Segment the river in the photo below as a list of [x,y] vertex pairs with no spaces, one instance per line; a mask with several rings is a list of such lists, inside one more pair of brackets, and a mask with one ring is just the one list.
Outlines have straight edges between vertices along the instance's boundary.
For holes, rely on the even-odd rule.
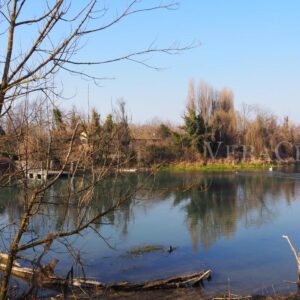
[[[251,172],[194,172],[160,173],[152,177],[145,174],[132,174],[124,176],[114,184],[107,180],[97,188],[91,209],[99,211],[109,207],[112,201],[122,195],[130,187],[133,191],[138,182],[144,183],[122,207],[101,220],[103,224],[95,224],[92,229],[85,230],[81,235],[54,243],[48,256],[60,259],[57,269],[58,274],[66,274],[73,265],[75,273],[80,276],[84,274],[107,283],[125,280],[137,282],[208,269],[213,271],[212,280],[205,284],[205,294],[210,295],[230,290],[237,294],[264,294],[285,293],[295,291],[296,286],[285,281],[295,281],[297,269],[294,258],[286,241],[281,236],[287,234],[300,251],[300,174],[297,167],[275,169],[272,173],[267,171]],[[36,216],[31,227],[32,232],[38,235],[70,226],[76,219],[74,208],[50,207],[47,216]],[[11,221],[22,213],[23,207],[18,195],[22,192],[15,189],[1,190],[0,210],[1,225]],[[59,194],[65,189],[66,180],[62,180],[49,191],[49,198]],[[158,245],[161,249],[144,253],[134,253],[136,247]],[[171,254],[167,250],[170,245],[175,249]],[[5,237],[8,241],[10,233],[6,233]]]

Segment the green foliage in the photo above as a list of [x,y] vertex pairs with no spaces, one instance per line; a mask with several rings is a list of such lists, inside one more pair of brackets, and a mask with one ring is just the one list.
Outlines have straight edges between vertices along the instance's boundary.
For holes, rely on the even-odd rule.
[[114,125],[113,118],[112,114],[108,114],[110,115],[107,115],[106,120],[103,127],[104,127],[104,130],[108,133],[112,133],[114,128]]
[[89,125],[89,135],[91,136],[95,136],[99,135],[100,131],[101,131],[100,120],[100,116],[94,108],[92,111],[91,117],[91,121]]
[[130,151],[129,146],[131,142],[131,135],[129,126],[128,121],[128,117],[126,111],[125,102],[121,99],[118,104],[118,109],[116,113],[117,123],[117,128],[116,126],[117,134],[118,148],[120,153],[123,157],[122,160],[128,160]]
[[184,121],[185,123],[184,128],[188,136],[189,142],[191,148],[200,152],[201,151],[203,146],[203,142],[205,141],[206,133],[206,127],[203,119],[201,115],[196,113],[193,109],[188,109],[188,113],[184,116]]
[[185,171],[206,171],[210,172],[215,171],[219,172],[222,171],[227,171],[229,172],[241,170],[242,171],[248,171],[267,170],[271,167],[274,167],[274,165],[270,163],[258,162],[254,163],[240,163],[236,164],[228,163],[213,163],[204,165],[202,164],[185,164],[187,165],[181,164],[176,164],[160,167],[160,171],[170,172]]
[[187,135],[184,135],[174,131],[172,133],[172,141],[173,145],[177,147],[178,150],[189,147],[190,143],[189,138],[188,139]]
[[[219,142],[221,142],[225,145],[230,145],[235,143],[237,136],[237,120],[233,102],[233,93],[227,89],[223,89],[220,93],[204,83],[202,83],[198,89],[198,96],[195,95],[195,88],[189,85],[188,101],[186,114],[184,116],[184,126],[183,128],[189,141],[189,147],[192,151],[196,151],[204,156],[205,152],[204,142],[210,143],[214,150],[218,147]],[[226,147],[219,154],[224,156],[226,155],[225,151]],[[199,99],[197,103],[196,103],[195,99]]]
[[62,118],[62,114],[60,110],[58,108],[54,108],[53,111],[53,115],[54,125],[56,129],[64,129],[65,126]]
[[165,146],[161,146],[151,145],[147,147],[146,148],[146,153],[144,157],[144,163],[147,165],[160,164],[169,163],[174,161],[179,158],[180,153],[179,153],[175,147]]
[[170,128],[164,124],[163,123],[161,124],[160,125],[158,129],[158,135],[163,139],[170,138],[172,136],[172,132]]

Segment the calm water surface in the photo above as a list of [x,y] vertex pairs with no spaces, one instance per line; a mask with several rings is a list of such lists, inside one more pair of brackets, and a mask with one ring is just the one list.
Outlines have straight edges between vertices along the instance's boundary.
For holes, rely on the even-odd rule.
[[[78,275],[83,269],[86,275],[108,283],[123,280],[127,280],[136,282],[207,269],[211,269],[213,273],[213,280],[205,285],[207,294],[230,290],[240,294],[255,293],[272,293],[275,289],[277,293],[284,293],[295,290],[295,286],[284,281],[296,281],[296,267],[294,259],[286,242],[281,236],[286,233],[300,250],[300,175],[297,168],[277,169],[273,172],[205,173],[198,172],[162,173],[151,179],[142,174],[126,176],[120,183],[112,188],[108,181],[98,188],[93,205],[93,210],[100,210],[109,207],[111,199],[123,193],[130,183],[133,187],[136,181],[146,179],[143,188],[119,210],[111,214],[104,220],[108,225],[94,225],[106,242],[93,230],[87,230],[80,236],[55,243],[50,254],[60,259],[57,272],[65,274],[74,263],[74,258],[65,248],[70,245],[75,249],[74,256],[80,251],[81,264],[75,264]],[[68,210],[51,208],[51,221],[40,216],[35,219],[31,229],[36,232],[52,231],[66,225],[75,216]],[[17,190],[2,191],[0,203],[1,224],[13,219],[21,213],[23,207],[18,201]],[[166,251],[159,251],[137,256],[127,254],[130,249],[143,245],[161,245],[166,249],[171,245],[177,248],[171,255]],[[59,194],[65,185],[63,180],[49,193]]]

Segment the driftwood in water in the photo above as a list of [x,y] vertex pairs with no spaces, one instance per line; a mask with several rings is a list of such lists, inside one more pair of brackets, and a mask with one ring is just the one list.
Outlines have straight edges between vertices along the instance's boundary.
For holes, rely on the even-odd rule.
[[[32,269],[24,267],[20,267],[22,266],[18,263],[14,261],[13,266],[13,270],[12,274],[16,277],[26,280],[30,280],[32,277],[32,273],[33,275]],[[0,269],[1,271],[5,271],[6,265],[6,263],[8,259],[8,255],[6,254],[0,253]]]
[[[77,279],[67,279],[63,277],[54,274],[53,270],[49,270],[47,265],[35,270],[31,268],[23,267],[18,263],[14,262],[11,274],[16,277],[25,281],[37,284],[38,286],[56,289],[62,287],[67,287],[65,286],[74,287],[78,287],[90,289],[93,288],[101,288],[106,287],[102,283],[92,280],[76,278]],[[7,261],[8,257],[6,254],[0,253],[0,271],[5,271]]]
[[129,282],[123,282],[112,285],[107,286],[107,288],[117,291],[136,291],[145,290],[166,289],[170,289],[190,287],[199,285],[202,281],[211,278],[211,270],[206,271],[200,272],[187,275],[177,276],[159,280],[151,281],[145,283],[137,284],[133,284]]
[[295,257],[297,263],[298,275],[297,284],[300,288],[300,253],[296,251],[295,247],[293,245],[288,236],[284,235],[282,237],[287,240],[288,244],[289,244],[292,251]]
[[[124,291],[142,291],[162,289],[172,289],[190,287],[199,285],[204,280],[210,279],[211,275],[211,271],[209,270],[187,275],[178,276],[136,284],[128,282],[122,282],[109,285],[104,284],[98,281],[79,278],[72,278],[68,279],[55,275],[54,272],[45,272],[45,267],[35,271],[30,268],[23,267],[15,261],[12,270],[12,275],[16,277],[32,283],[36,283],[38,286],[45,287],[56,290],[68,288],[79,288],[84,290],[87,289],[94,289],[99,291],[103,290]],[[6,266],[7,256],[8,255],[0,253],[0,270],[4,271]]]

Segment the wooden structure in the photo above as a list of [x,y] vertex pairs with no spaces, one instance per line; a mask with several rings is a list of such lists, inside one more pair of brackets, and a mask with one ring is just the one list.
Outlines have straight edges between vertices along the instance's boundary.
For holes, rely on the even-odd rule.
[[[60,171],[52,170],[35,169],[31,169],[27,171],[27,177],[28,179],[37,180],[46,180],[51,177],[54,177],[60,173]],[[65,177],[69,176],[69,172],[65,171],[63,173],[62,171],[61,177]]]

